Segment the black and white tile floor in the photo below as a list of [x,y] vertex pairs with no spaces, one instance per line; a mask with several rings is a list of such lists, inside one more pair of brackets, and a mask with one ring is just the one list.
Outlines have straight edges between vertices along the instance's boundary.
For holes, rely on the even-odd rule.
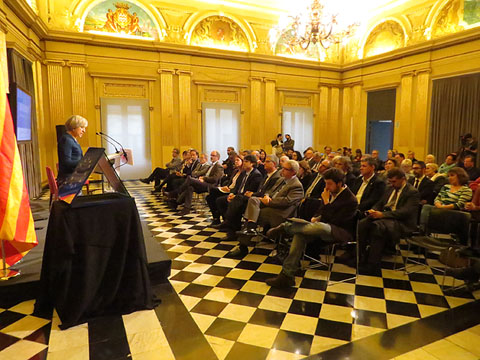
[[[157,289],[163,301],[157,309],[98,320],[63,331],[58,330],[59,318],[43,319],[31,316],[33,301],[16,304],[0,301],[0,359],[152,359],[298,359],[323,353],[322,358],[341,358],[347,349],[349,359],[362,358],[362,344],[368,344],[379,353],[374,358],[421,359],[446,359],[445,354],[453,355],[447,359],[479,359],[480,331],[474,325],[480,324],[480,312],[472,313],[471,321],[450,331],[449,314],[478,308],[480,290],[473,293],[463,290],[445,294],[441,288],[442,276],[426,268],[409,275],[393,270],[394,257],[385,258],[378,276],[359,275],[354,281],[327,286],[327,271],[306,269],[297,275],[295,288],[284,290],[271,288],[263,282],[281,271],[281,267],[271,256],[272,244],[258,245],[242,260],[228,259],[224,257],[237,243],[221,241],[225,234],[209,227],[210,219],[202,197],[196,199],[194,213],[179,217],[165,205],[159,195],[151,194],[151,188],[137,182],[128,182],[128,189],[136,200],[140,215],[149,223],[150,228],[172,260],[171,285],[162,285]],[[352,275],[355,270],[334,262],[332,280],[340,280]],[[423,341],[402,341],[395,331],[407,331]],[[431,263],[438,263],[437,259],[427,259]]]

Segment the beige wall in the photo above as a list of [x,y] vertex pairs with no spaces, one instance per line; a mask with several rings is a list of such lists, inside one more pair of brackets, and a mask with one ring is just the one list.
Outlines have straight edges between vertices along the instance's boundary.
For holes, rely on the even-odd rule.
[[389,88],[397,88],[394,147],[400,151],[415,150],[418,158],[423,158],[428,148],[429,108],[432,79],[480,71],[480,29],[473,29],[441,39],[344,65],[325,65],[314,62],[284,59],[266,55],[257,55],[168,44],[155,44],[131,40],[62,32],[48,34],[40,22],[32,15],[21,20],[0,0],[0,6],[7,15],[7,46],[15,48],[34,62],[37,84],[37,112],[41,169],[47,165],[54,167],[57,161],[55,131],[55,125],[63,123],[70,114],[85,115],[89,121],[87,135],[80,141],[83,148],[100,145],[100,140],[94,133],[100,130],[100,98],[104,96],[148,99],[150,103],[150,138],[153,168],[168,162],[172,147],[201,147],[201,106],[202,100],[241,103],[241,148],[270,148],[269,143],[280,130],[282,106],[310,106],[314,112],[314,147],[321,148],[327,144],[333,147],[347,146],[365,148],[367,91]]

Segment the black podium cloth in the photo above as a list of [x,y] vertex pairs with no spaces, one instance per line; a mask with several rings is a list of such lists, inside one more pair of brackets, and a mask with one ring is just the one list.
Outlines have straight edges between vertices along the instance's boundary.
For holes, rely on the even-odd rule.
[[74,207],[60,201],[54,202],[49,219],[40,282],[40,288],[35,307],[35,315],[48,315],[55,307],[62,323],[61,328],[67,328],[84,322],[93,317],[114,314],[123,314],[142,309],[153,309],[153,301],[147,269],[145,246],[138,212],[133,198],[117,194],[105,194],[78,198]]

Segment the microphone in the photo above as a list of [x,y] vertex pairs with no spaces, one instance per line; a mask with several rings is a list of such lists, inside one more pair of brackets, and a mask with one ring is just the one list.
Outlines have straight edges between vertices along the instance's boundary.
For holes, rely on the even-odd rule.
[[112,142],[108,140],[108,138],[101,136],[104,135],[100,132],[96,132],[96,135],[100,136],[102,138],[111,145],[113,146],[116,152],[116,153],[120,153],[120,152],[116,147],[116,145]]
[[[104,133],[100,131],[99,133],[102,135],[103,135],[110,139],[119,145],[122,151],[126,161],[128,161],[128,157],[126,152],[124,148],[123,149],[123,145],[112,137],[107,134]],[[118,150],[117,152],[119,152]]]

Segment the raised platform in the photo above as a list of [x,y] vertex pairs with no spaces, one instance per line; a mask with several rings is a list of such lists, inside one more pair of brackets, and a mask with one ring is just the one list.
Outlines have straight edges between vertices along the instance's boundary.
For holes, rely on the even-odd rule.
[[[32,211],[34,219],[36,233],[39,244],[34,248],[18,263],[13,268],[21,271],[20,275],[6,281],[0,281],[0,297],[12,305],[20,302],[36,298],[40,277],[45,240],[48,223],[49,210],[48,209],[48,200],[36,200],[31,202]],[[171,269],[171,261],[161,245],[156,241],[146,222],[140,217],[143,233],[147,256],[149,274],[152,285],[167,282]]]

